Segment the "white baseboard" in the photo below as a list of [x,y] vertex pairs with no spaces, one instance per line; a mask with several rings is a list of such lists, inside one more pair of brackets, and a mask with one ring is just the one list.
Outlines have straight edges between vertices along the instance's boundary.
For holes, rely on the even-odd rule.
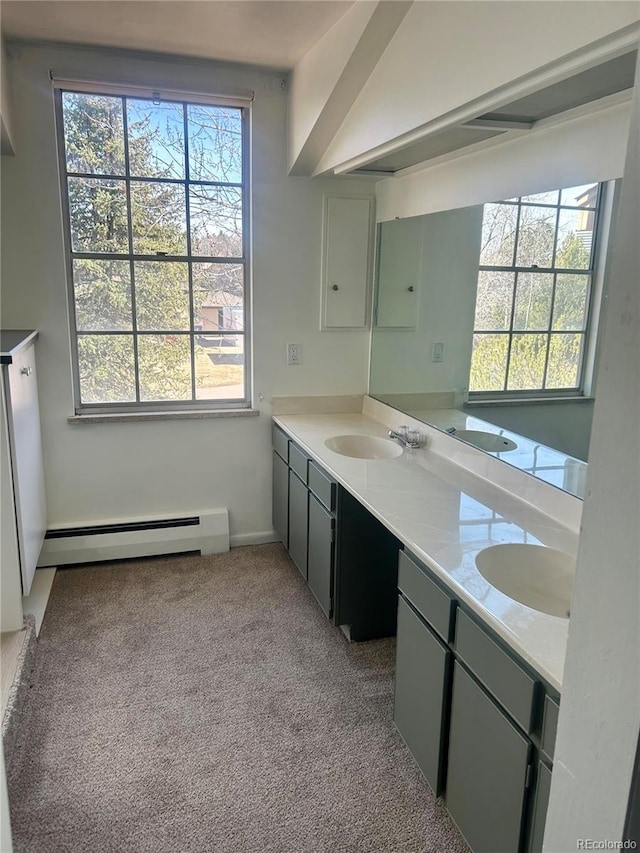
[[[38,565],[40,567],[64,565],[193,551],[199,551],[203,554],[221,553],[229,550],[229,532],[228,509],[197,511],[177,520],[177,515],[102,521],[80,527],[63,526],[55,530],[56,538],[45,538]],[[139,525],[154,524],[153,529],[142,529],[126,530],[127,525]],[[122,531],[104,530],[108,526],[126,528]],[[189,524],[174,526],[174,522],[189,519]]]
[[240,547],[250,545],[254,545],[267,544],[279,541],[279,538],[274,530],[245,534],[238,534],[230,536],[230,547]]

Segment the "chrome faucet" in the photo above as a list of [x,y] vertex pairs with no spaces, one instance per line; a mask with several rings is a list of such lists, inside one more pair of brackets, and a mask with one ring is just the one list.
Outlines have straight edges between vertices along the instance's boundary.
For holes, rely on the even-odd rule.
[[411,429],[405,425],[400,425],[397,430],[389,429],[388,434],[389,438],[398,441],[404,448],[415,449],[421,447],[423,443],[423,437],[419,430]]

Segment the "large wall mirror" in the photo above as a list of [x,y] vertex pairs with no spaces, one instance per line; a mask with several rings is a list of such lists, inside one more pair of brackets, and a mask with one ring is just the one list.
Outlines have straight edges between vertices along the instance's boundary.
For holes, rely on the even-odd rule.
[[608,241],[614,186],[592,183],[496,202],[383,222],[379,228],[369,393],[374,397],[436,427],[445,430],[558,487],[583,497],[597,370],[597,328],[606,285],[604,246]]

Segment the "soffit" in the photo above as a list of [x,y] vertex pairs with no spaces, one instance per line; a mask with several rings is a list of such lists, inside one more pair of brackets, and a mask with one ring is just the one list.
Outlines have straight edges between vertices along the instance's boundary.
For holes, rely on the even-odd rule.
[[419,140],[408,145],[400,146],[390,153],[372,158],[365,162],[360,161],[357,167],[347,173],[370,175],[377,173],[382,179],[405,169],[425,163],[443,155],[455,152],[494,137],[504,137],[508,134],[525,133],[539,122],[559,116],[568,111],[629,90],[633,87],[637,51],[629,51],[621,56],[605,61],[526,96],[506,104],[495,110],[477,115],[475,119],[425,136]]

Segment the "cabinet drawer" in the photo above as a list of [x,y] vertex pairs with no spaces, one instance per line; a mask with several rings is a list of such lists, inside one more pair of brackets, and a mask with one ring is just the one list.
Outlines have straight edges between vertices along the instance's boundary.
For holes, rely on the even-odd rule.
[[438,634],[446,641],[450,640],[453,606],[453,601],[425,572],[406,552],[400,551],[399,558],[398,586],[400,590]]
[[335,507],[336,485],[313,461],[309,460],[308,471],[308,484],[310,489],[318,499],[329,511],[333,511]]
[[289,443],[289,467],[293,470],[306,485],[308,481],[308,473],[307,469],[308,465],[308,457],[292,442]]
[[544,752],[549,759],[553,760],[559,710],[559,706],[550,696],[545,697],[542,731],[542,740],[541,745]]
[[272,444],[273,448],[284,461],[288,463],[289,457],[289,441],[287,435],[280,429],[274,425],[272,427]]
[[455,648],[457,654],[499,702],[527,733],[531,732],[532,714],[536,682],[490,637],[459,608],[456,619]]

